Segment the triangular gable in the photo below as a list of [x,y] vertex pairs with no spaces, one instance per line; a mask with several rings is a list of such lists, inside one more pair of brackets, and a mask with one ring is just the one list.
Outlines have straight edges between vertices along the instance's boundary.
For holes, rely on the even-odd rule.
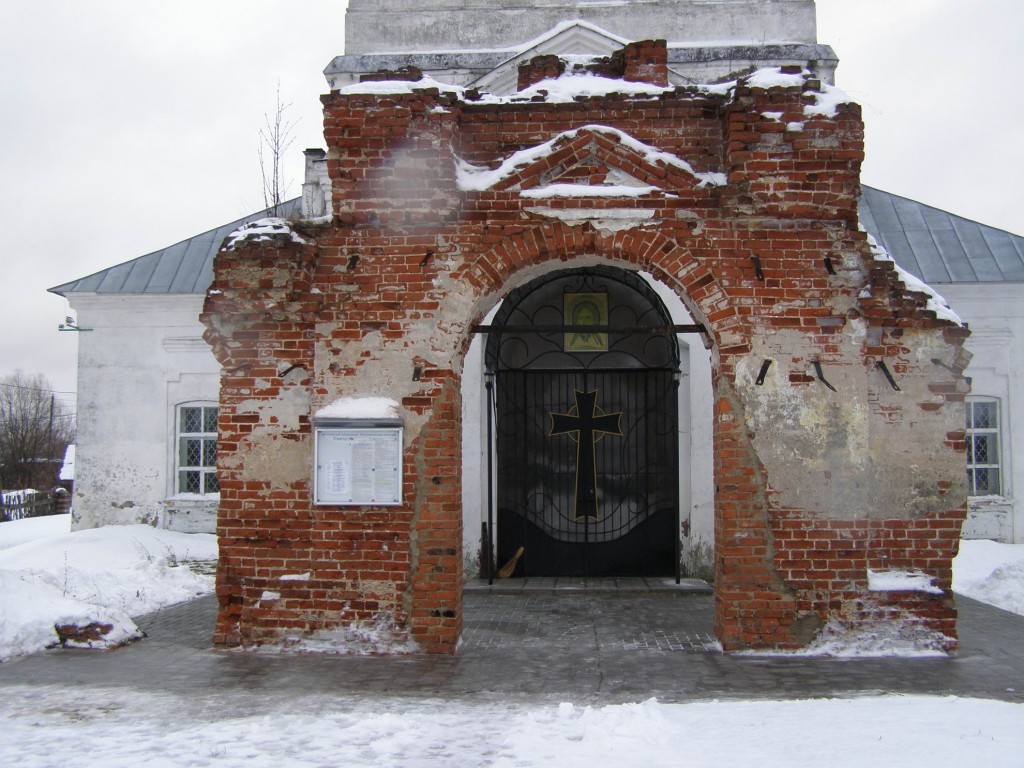
[[620,130],[606,126],[590,125],[561,133],[543,144],[516,152],[495,169],[478,168],[461,162],[458,176],[461,189],[469,191],[495,190],[500,191],[519,190],[527,197],[587,195],[629,196],[651,192],[672,192],[725,184],[725,175],[718,173],[698,173],[685,160],[644,143]]
[[609,56],[620,49],[629,41],[592,24],[579,20],[561,23],[544,35],[529,42],[516,54],[469,85],[484,92],[498,94],[515,92],[518,84],[518,66],[538,55],[581,56],[596,57]]

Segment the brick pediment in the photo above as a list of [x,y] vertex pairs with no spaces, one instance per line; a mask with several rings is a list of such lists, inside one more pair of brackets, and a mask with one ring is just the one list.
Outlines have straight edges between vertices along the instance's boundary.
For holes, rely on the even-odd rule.
[[725,176],[719,173],[699,173],[685,160],[640,141],[620,130],[605,126],[591,125],[561,133],[545,143],[516,152],[495,169],[484,169],[463,164],[460,168],[460,184],[464,190],[520,191],[526,197],[563,196],[632,196],[649,193],[672,193],[725,184]]

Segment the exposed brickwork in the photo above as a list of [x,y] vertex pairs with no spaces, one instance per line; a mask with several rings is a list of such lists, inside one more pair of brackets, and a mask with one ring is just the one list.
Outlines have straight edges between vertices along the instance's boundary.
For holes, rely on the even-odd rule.
[[[908,617],[955,639],[948,571],[966,501],[962,466],[963,330],[927,310],[927,296],[905,290],[890,263],[876,261],[855,219],[864,131],[857,105],[841,104],[834,116],[816,114],[819,84],[807,76],[790,86],[765,89],[742,84],[727,96],[684,87],[653,96],[614,95],[562,103],[532,100],[494,105],[426,89],[409,93],[325,95],[325,131],[335,216],[329,227],[298,229],[309,243],[248,241],[219,254],[204,317],[215,352],[225,367],[221,398],[221,500],[218,643],[255,643],[355,623],[385,622],[429,651],[454,651],[461,630],[461,369],[470,329],[512,286],[585,258],[650,274],[673,289],[708,330],[714,366],[717,632],[726,649],[804,645],[829,618]],[[400,403],[406,425],[404,503],[401,507],[319,508],[311,504],[311,414],[340,395],[385,395]],[[662,83],[664,44],[639,42],[600,65],[629,80]],[[456,159],[493,169],[515,152],[554,140],[553,146],[483,189],[466,192],[457,184]],[[867,570],[876,568],[922,570],[946,594],[868,592]],[[607,184],[625,176],[656,189],[635,196],[538,197],[529,193],[550,184]],[[554,62],[533,60],[520,71],[520,85],[546,77]],[[916,469],[904,479],[884,473],[912,452]],[[877,367],[884,361],[901,386],[892,391]],[[752,380],[765,359],[772,370],[763,387]],[[857,491],[877,471],[880,491]]]
[[544,80],[560,77],[565,71],[566,66],[564,60],[555,55],[550,54],[534,57],[518,67],[517,91],[521,91]]

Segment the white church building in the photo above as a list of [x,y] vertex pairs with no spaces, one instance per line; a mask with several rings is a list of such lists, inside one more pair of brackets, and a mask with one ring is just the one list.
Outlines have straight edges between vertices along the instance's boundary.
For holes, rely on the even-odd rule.
[[[211,282],[213,257],[231,231],[268,213],[261,211],[170,246],[49,289],[68,300],[80,326],[93,332],[79,334],[78,417],[74,526],[80,528],[141,522],[183,531],[214,531],[218,498],[215,468],[219,370],[198,318]],[[838,60],[830,47],[817,43],[814,0],[724,0],[714,3],[662,0],[640,3],[599,4],[552,0],[482,0],[455,13],[441,0],[350,0],[346,21],[346,54],[331,61],[324,72],[331,90],[358,81],[361,74],[414,67],[440,82],[502,95],[516,90],[517,65],[541,54],[594,57],[608,55],[630,40],[668,39],[671,84],[720,83],[750,68],[800,64],[830,83]],[[963,536],[1024,543],[1024,442],[1024,238],[885,191],[864,187],[859,209],[861,223],[905,271],[936,289],[971,330],[967,419],[970,510]],[[681,380],[679,389],[680,523],[689,533],[683,564],[688,575],[704,575],[711,551],[714,493],[712,478],[712,400],[709,352],[693,337],[680,336]],[[463,529],[467,573],[476,573],[482,512],[486,507],[486,418],[484,342],[477,338],[467,358],[463,386],[463,478],[481,478],[463,487]],[[331,215],[324,151],[307,149],[303,196],[284,204],[281,216],[307,219]],[[679,300],[653,283],[677,324],[692,322]]]

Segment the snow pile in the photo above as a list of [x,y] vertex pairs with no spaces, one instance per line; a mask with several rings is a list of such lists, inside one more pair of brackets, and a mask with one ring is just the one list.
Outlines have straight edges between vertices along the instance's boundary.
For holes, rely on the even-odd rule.
[[422,650],[416,642],[410,638],[400,639],[393,616],[383,613],[373,622],[356,623],[328,630],[323,630],[299,637],[286,639],[281,645],[268,645],[258,646],[255,650],[265,653],[318,653],[360,655],[394,655],[418,653]]
[[62,514],[30,518],[14,522],[0,524],[0,551],[14,546],[38,539],[65,535],[70,532],[70,514]]
[[851,627],[840,621],[830,621],[811,644],[804,648],[793,652],[756,652],[756,655],[786,655],[812,657],[853,658],[900,657],[933,657],[946,656],[951,643],[951,639],[929,629],[910,619],[903,621],[880,621],[867,626]]
[[[0,660],[59,644],[107,647],[139,636],[139,630],[130,618],[213,591],[213,577],[194,573],[186,562],[216,560],[217,554],[216,537],[210,534],[184,534],[143,526],[113,526],[70,533],[56,533],[56,522],[43,526],[36,520],[0,524],[0,543],[26,538],[28,534],[8,533],[8,526],[34,527],[41,537],[7,546],[0,553]],[[57,633],[60,626],[101,627],[89,640],[69,640]],[[61,516],[60,526],[68,526],[66,516]]]
[[794,650],[761,650],[739,651],[737,655],[756,657],[822,657],[835,658],[936,657],[946,656],[952,639],[928,629],[912,618],[901,621],[881,621],[852,625],[840,620],[831,620],[822,629],[814,640],[805,647]]
[[91,764],[121,766],[144,764],[228,768],[277,768],[282,765],[392,768],[416,766],[592,768],[596,766],[757,766],[761,768],[862,768],[866,766],[898,766],[902,768],[958,768],[969,765],[1003,768],[1020,765],[1024,751],[1023,706],[1016,703],[952,697],[900,696],[784,701],[645,702],[602,706],[554,705],[460,697],[423,700],[395,697],[287,696],[282,700],[246,692],[246,701],[151,694],[113,688],[104,691],[22,686],[7,689],[0,710],[0,754],[16,755],[18,768]]
[[[518,92],[513,98],[517,100],[531,100],[536,97],[541,97],[547,103],[570,103],[579,98],[600,97],[617,94],[639,97],[645,96],[655,98],[661,95],[675,90],[675,86],[660,86],[647,83],[626,81],[621,79],[609,78],[591,74],[566,74],[558,78],[545,79]],[[486,102],[496,102],[495,97],[480,100]]]
[[1024,616],[1024,544],[1005,544],[984,540],[960,541],[959,555],[954,560],[953,588],[955,592]]
[[465,89],[438,81],[429,76],[425,75],[416,81],[402,80],[389,80],[367,81],[353,84],[339,88],[338,93],[345,95],[393,95],[410,94],[418,90],[435,89],[442,92],[454,93],[461,98],[464,97]]
[[[68,647],[112,647],[141,637],[141,633],[128,614],[115,608],[81,601],[69,596],[69,586],[51,573],[22,574],[0,568],[0,612],[3,616],[3,623],[0,629],[0,662],[17,655],[33,652],[57,645]],[[82,631],[81,636],[70,636],[68,628]]]
[[245,241],[252,241],[259,242],[272,240],[276,237],[287,235],[291,241],[300,244],[308,244],[308,242],[291,229],[290,223],[286,219],[274,217],[270,217],[257,220],[243,225],[228,235],[227,241],[221,250],[231,250]]
[[[745,84],[752,88],[767,89],[774,87],[790,88],[804,86],[805,78],[811,74],[806,71],[796,74],[782,72],[781,67],[766,67],[758,70],[744,79]],[[840,89],[828,84],[822,84],[820,92],[814,92],[815,100],[814,104],[805,105],[803,111],[805,116],[810,117],[819,115],[829,117],[836,117],[839,105],[849,103],[853,101],[851,97]]]
[[317,411],[314,418],[319,419],[335,418],[346,419],[399,419],[399,404],[390,398],[369,396],[361,397],[348,396],[340,398]]

